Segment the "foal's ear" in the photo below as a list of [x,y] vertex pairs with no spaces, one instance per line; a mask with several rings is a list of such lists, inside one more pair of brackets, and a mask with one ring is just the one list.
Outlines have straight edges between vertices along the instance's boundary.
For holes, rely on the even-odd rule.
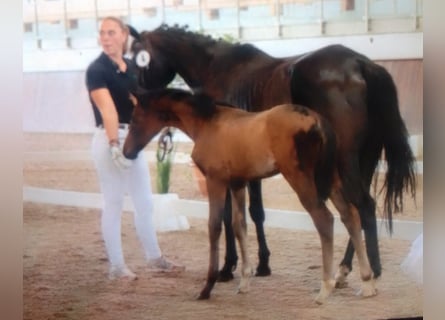
[[209,118],[215,113],[216,107],[214,100],[208,95],[204,93],[198,93],[191,96],[192,100],[192,104],[194,105],[194,109],[200,117]]
[[204,93],[200,92],[197,93],[193,95],[194,102],[204,107],[205,108],[211,108],[214,104],[214,100],[208,95]]

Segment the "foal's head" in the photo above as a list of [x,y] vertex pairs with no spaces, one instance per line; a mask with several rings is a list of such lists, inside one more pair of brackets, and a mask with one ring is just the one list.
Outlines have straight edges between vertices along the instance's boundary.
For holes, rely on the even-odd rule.
[[124,155],[130,159],[136,158],[138,152],[146,146],[164,127],[171,126],[184,130],[184,123],[180,117],[187,114],[189,117],[209,118],[216,110],[213,100],[203,94],[198,94],[194,95],[188,91],[177,89],[159,89],[155,90],[135,93],[136,101],[130,124],[129,132],[124,144],[123,151]]

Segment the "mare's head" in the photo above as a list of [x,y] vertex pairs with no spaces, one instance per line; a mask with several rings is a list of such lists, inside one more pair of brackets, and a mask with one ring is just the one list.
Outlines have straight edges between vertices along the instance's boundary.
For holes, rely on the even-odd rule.
[[[139,34],[134,29],[130,28],[130,32],[133,37],[139,40],[133,42],[131,50],[133,54],[137,54],[142,49],[147,50],[150,55],[150,63],[147,68],[142,69],[143,74],[142,77],[144,83],[140,83],[144,88],[149,89],[164,87],[174,78],[175,74],[179,74],[193,91],[198,91],[208,81],[208,77],[213,78],[212,74],[209,75],[209,66],[214,62],[214,58],[222,55],[234,45],[221,39],[214,39],[210,36],[188,30],[187,26],[169,26],[164,24],[159,27],[151,31],[144,31]],[[222,66],[221,71],[227,71]]]
[[171,126],[181,129],[187,134],[186,123],[189,119],[200,118],[210,118],[215,112],[216,108],[213,100],[206,95],[202,94],[198,94],[194,95],[188,91],[177,89],[158,89],[149,91],[141,91],[134,93],[135,99],[135,105],[131,119],[129,131],[123,147],[124,156],[130,159],[135,159],[140,151],[165,127]]
[[[147,89],[157,89],[166,87],[174,78],[177,73],[172,63],[162,52],[152,45],[150,38],[150,33],[145,31],[140,33],[130,26],[129,25],[130,34],[134,39],[130,46],[129,51],[139,68],[140,73],[139,78],[140,85]],[[139,66],[137,60],[138,56],[144,50],[148,52],[149,56],[149,63],[145,66]]]

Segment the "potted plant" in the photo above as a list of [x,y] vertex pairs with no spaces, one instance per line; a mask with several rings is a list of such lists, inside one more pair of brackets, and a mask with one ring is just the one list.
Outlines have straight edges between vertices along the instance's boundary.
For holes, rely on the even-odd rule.
[[179,199],[177,194],[169,193],[171,171],[173,163],[175,151],[175,147],[172,140],[173,134],[173,128],[168,128],[161,132],[158,142],[158,146],[156,152],[156,184],[157,194],[153,197],[155,202],[154,209],[154,220],[157,230],[160,231],[186,230],[190,227],[185,216],[177,215],[175,203]]
[[171,128],[168,128],[161,133],[158,142],[158,146],[156,152],[156,164],[157,174],[156,178],[157,192],[160,194],[165,194],[169,192],[170,182],[170,177],[173,159],[174,157],[174,146],[172,138],[173,132]]

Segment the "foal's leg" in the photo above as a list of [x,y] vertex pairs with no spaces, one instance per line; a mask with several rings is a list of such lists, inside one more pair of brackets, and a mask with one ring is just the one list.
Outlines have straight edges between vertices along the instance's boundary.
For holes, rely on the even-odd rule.
[[256,276],[268,276],[271,274],[271,270],[269,266],[269,260],[270,252],[267,245],[264,229],[265,214],[262,200],[261,185],[261,180],[256,180],[248,183],[249,201],[249,209],[251,217],[255,224],[258,244],[259,248],[258,252],[259,262],[256,271]]
[[247,251],[247,229],[245,209],[245,187],[233,189],[231,190],[232,194],[232,223],[234,232],[237,239],[239,243],[241,254],[242,261],[241,274],[241,279],[238,290],[239,293],[244,293],[248,292],[249,288],[249,283],[252,272]]
[[218,281],[225,282],[232,280],[234,277],[233,272],[236,268],[238,259],[235,241],[235,236],[233,232],[232,223],[232,215],[231,194],[229,190],[227,190],[226,201],[225,199],[224,222],[224,227],[226,244],[226,248],[225,261],[223,266],[219,273]]
[[219,257],[219,240],[222,229],[222,223],[224,211],[224,205],[226,194],[226,187],[214,181],[207,179],[207,184],[209,199],[209,214],[208,227],[210,246],[210,253],[208,271],[206,284],[200,293],[198,299],[209,299],[211,290],[212,290],[218,277]]
[[332,214],[326,206],[324,201],[322,201],[319,197],[315,186],[314,179],[300,172],[286,173],[282,171],[283,175],[297,193],[301,203],[310,215],[319,234],[321,242],[322,256],[323,272],[321,288],[315,300],[317,304],[322,304],[334,289],[335,285],[335,281],[333,277],[333,233],[334,219]]
[[334,220],[332,214],[321,200],[314,201],[304,195],[299,197],[303,205],[310,215],[318,232],[321,241],[323,272],[321,288],[315,300],[317,304],[322,304],[331,293],[335,286],[335,281],[333,277],[333,226]]
[[334,188],[331,193],[331,199],[334,204],[340,213],[341,219],[345,226],[350,236],[350,238],[357,253],[359,263],[360,273],[362,281],[362,285],[361,294],[365,297],[372,296],[376,294],[375,286],[372,272],[362,239],[361,230],[361,225],[359,213],[356,207],[351,203],[347,203],[343,195],[343,191],[338,188]]
[[352,270],[352,262],[355,250],[354,249],[353,242],[352,244],[351,238],[349,238],[346,250],[343,259],[340,264],[335,276],[336,284],[336,288],[344,288],[348,286],[347,277]]
[[[319,304],[323,304],[335,287],[335,281],[333,277],[333,227],[334,219],[332,214],[326,206],[325,203],[320,201],[314,206],[307,205],[307,209],[312,218],[312,219],[320,237],[322,250],[323,272],[323,276],[320,290],[315,300]],[[306,201],[303,199],[302,203]]]

